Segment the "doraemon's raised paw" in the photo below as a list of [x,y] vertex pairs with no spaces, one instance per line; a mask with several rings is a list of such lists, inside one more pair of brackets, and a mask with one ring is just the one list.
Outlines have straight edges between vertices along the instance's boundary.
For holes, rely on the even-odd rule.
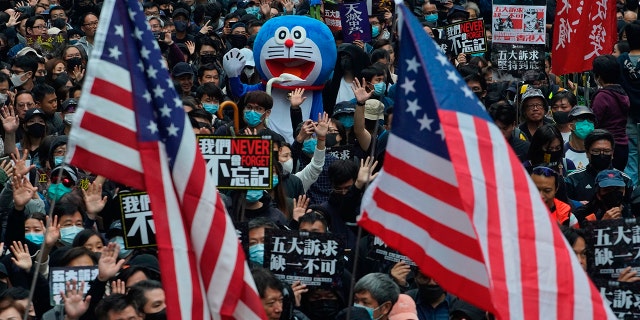
[[223,67],[228,77],[232,78],[234,77],[238,77],[241,73],[246,63],[244,55],[243,55],[238,48],[234,48],[224,55],[223,60]]

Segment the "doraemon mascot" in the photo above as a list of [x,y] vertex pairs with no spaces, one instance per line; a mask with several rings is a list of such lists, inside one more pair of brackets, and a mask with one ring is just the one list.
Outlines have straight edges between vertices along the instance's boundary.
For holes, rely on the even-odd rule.
[[271,129],[284,136],[289,143],[293,142],[293,131],[291,121],[288,94],[296,88],[304,88],[306,99],[301,106],[304,120],[309,118],[317,120],[318,113],[323,112],[322,95],[322,89],[332,73],[337,57],[337,52],[334,40],[329,28],[322,22],[315,19],[303,16],[283,16],[270,19],[264,24],[258,33],[254,43],[253,50],[256,68],[262,79],[262,83],[255,85],[246,85],[241,82],[239,76],[245,64],[244,58],[237,49],[232,49],[224,56],[223,63],[225,71],[229,77],[230,85],[233,95],[242,97],[246,92],[256,90],[265,90],[267,81],[284,73],[296,76],[303,81],[273,82],[272,96],[274,103],[267,125]]

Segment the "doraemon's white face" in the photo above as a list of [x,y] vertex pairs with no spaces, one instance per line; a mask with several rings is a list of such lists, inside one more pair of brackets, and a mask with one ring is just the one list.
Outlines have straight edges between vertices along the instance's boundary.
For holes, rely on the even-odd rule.
[[267,79],[280,76],[283,73],[288,73],[305,80],[304,83],[308,85],[312,84],[318,77],[322,69],[322,59],[317,59],[317,57],[322,57],[319,47],[312,39],[308,38],[306,30],[301,26],[296,26],[290,29],[284,26],[277,28],[272,37],[268,39],[262,47],[260,54],[263,58],[260,62],[261,68]]

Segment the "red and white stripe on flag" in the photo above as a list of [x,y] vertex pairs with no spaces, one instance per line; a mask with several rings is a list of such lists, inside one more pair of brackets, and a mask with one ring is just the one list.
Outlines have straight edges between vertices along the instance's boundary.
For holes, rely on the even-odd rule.
[[[140,3],[136,0],[107,0],[103,5],[95,45],[87,69],[83,91],[70,135],[67,157],[69,163],[137,189],[148,191],[152,205],[163,287],[166,293],[168,319],[265,319],[265,314],[233,225],[204,162],[191,127],[173,86],[168,81],[168,71],[162,67],[160,53],[154,50],[155,39],[148,28]],[[150,90],[155,94],[151,99]]]

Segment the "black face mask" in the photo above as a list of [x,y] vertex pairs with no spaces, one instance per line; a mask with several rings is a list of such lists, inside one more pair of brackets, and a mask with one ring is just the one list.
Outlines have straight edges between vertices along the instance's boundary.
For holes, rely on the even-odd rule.
[[212,54],[206,54],[208,55],[204,55],[200,56],[200,65],[213,64],[215,64],[217,60],[217,56]]
[[569,123],[569,118],[568,120],[569,112],[555,111],[553,113],[553,118],[556,123],[557,124],[561,124],[561,125]]
[[438,285],[420,285],[418,289],[418,293],[423,302],[428,303],[426,304],[431,304],[439,299],[446,292]]
[[156,313],[149,313],[145,315],[145,319],[148,320],[167,320],[166,309],[164,309]]
[[247,43],[248,39],[246,36],[242,35],[235,35],[233,34],[228,36],[230,37],[228,38],[230,43],[233,48],[241,49],[245,47]]
[[42,138],[45,134],[45,130],[46,126],[43,124],[38,123],[34,123],[32,124],[27,126],[27,133],[31,136],[38,138]]
[[187,23],[183,21],[175,21],[174,24],[176,32],[185,32],[187,28]]
[[619,207],[622,203],[624,196],[621,190],[617,190],[610,192],[600,197],[604,205],[607,209],[610,209],[615,207]]
[[36,76],[35,79],[35,84],[45,84],[46,82],[45,77],[43,76]]
[[610,168],[612,161],[612,155],[607,155],[601,154],[599,155],[591,155],[589,165],[595,169],[596,171],[600,171],[605,170]]
[[340,310],[340,308],[338,300],[326,299],[321,300],[313,301],[307,303],[307,308],[305,308],[304,313],[306,315],[312,320],[334,319]]
[[543,161],[544,163],[548,163],[559,162],[563,157],[563,150],[558,150],[560,151],[546,152],[544,154]]
[[344,195],[340,193],[332,192],[330,195],[328,200],[331,205],[339,207],[342,203],[344,199],[345,195]]
[[337,137],[338,133],[328,133],[326,136],[326,141],[325,143],[327,147],[332,147],[337,145]]

